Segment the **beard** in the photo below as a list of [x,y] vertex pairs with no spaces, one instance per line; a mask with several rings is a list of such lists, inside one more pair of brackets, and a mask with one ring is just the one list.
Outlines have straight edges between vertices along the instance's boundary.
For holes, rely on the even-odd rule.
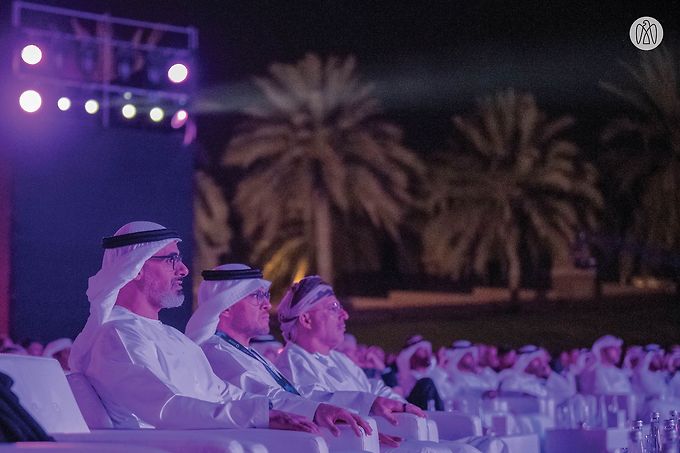
[[179,294],[168,292],[170,293],[163,294],[159,299],[160,306],[163,308],[175,308],[180,307],[183,303],[185,298],[184,294]]

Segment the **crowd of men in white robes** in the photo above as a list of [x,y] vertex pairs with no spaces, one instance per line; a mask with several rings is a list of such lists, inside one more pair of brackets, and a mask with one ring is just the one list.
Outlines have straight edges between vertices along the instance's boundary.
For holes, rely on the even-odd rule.
[[[680,393],[680,346],[671,347],[667,353],[657,345],[628,347],[622,360],[622,340],[604,335],[589,349],[566,351],[553,359],[546,350],[529,344],[516,350],[458,340],[434,353],[431,343],[421,336],[410,337],[402,351],[390,357],[380,347],[360,345],[344,332],[348,314],[329,285],[317,276],[307,276],[289,288],[278,307],[278,317],[285,345],[269,338],[270,285],[259,270],[240,264],[228,264],[204,271],[198,294],[198,305],[183,334],[157,319],[160,309],[178,307],[184,302],[182,280],[188,273],[177,244],[182,241],[177,233],[153,222],[131,222],[103,241],[104,253],[101,269],[89,279],[87,293],[91,314],[75,342],[63,338],[47,345],[29,344],[25,348],[5,338],[2,352],[42,355],[58,358],[64,369],[83,374],[93,386],[117,428],[234,428],[263,427],[314,432],[324,427],[337,435],[340,423],[350,425],[357,435],[371,431],[366,416],[382,417],[396,424],[395,413],[406,413],[425,418],[425,410],[452,410],[457,401],[493,399],[501,395],[526,395],[565,404],[577,395],[631,394],[638,398],[640,411],[675,406]],[[397,448],[403,440],[380,432],[382,445]],[[462,443],[449,446],[452,451],[479,451]]]

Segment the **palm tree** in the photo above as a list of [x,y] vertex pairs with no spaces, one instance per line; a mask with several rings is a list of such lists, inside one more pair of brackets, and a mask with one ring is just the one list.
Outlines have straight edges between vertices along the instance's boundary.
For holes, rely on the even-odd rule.
[[629,235],[651,249],[663,249],[674,252],[680,252],[680,72],[673,54],[667,49],[662,48],[651,52],[642,52],[639,68],[623,64],[635,82],[635,86],[629,89],[621,88],[609,83],[601,83],[604,88],[629,103],[636,111],[634,115],[612,121],[602,134],[602,140],[608,151],[605,155],[605,161],[611,163],[615,184],[619,195],[630,201],[633,207],[633,217]]
[[194,208],[194,237],[196,248],[194,255],[193,272],[194,301],[196,301],[197,289],[201,280],[200,276],[201,270],[210,269],[220,264],[222,256],[230,251],[231,230],[228,223],[229,215],[229,210],[221,189],[209,175],[199,169],[194,176],[195,189],[193,202]]
[[516,95],[512,90],[481,100],[474,115],[467,117],[454,116],[453,123],[464,140],[461,153],[448,152],[436,162],[431,171],[431,189],[427,205],[430,217],[423,230],[423,260],[428,272],[460,278],[467,275],[486,276],[490,262],[500,263],[513,294],[520,287],[523,257],[528,257],[534,264],[547,254],[556,262],[567,260],[570,245],[578,231],[596,226],[596,214],[604,202],[596,185],[596,172],[594,166],[579,161],[579,148],[561,135],[574,121],[570,116],[551,121],[540,111],[531,95]]
[[252,260],[265,263],[264,269],[273,280],[279,277],[288,284],[295,274],[317,272],[330,281],[334,278],[332,229],[350,227],[354,218],[368,218],[372,227],[385,230],[396,240],[399,226],[412,199],[409,190],[413,177],[424,173],[424,167],[417,157],[401,144],[402,132],[398,127],[377,118],[380,111],[378,102],[372,95],[372,86],[362,83],[355,71],[356,63],[352,56],[343,59],[331,57],[324,61],[319,56],[309,54],[295,64],[272,64],[268,76],[254,79],[265,101],[258,106],[247,110],[248,118],[241,126],[241,131],[230,141],[223,159],[225,165],[248,169],[244,178],[238,185],[235,202],[243,218],[244,234],[255,242]]

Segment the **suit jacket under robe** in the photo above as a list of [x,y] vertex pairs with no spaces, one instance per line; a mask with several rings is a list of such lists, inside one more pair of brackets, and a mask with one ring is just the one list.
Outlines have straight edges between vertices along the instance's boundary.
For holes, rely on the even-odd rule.
[[[319,403],[286,391],[280,385],[271,375],[260,361],[240,351],[215,334],[205,342],[201,346],[215,374],[225,381],[251,394],[265,395],[271,399],[274,409],[303,415],[313,419]],[[276,366],[266,359],[262,357],[273,370],[277,370]]]
[[214,374],[200,347],[179,331],[158,321],[137,315],[117,305],[113,310],[110,319],[99,328],[93,343],[90,361],[83,371],[96,390],[117,428],[150,428],[185,429],[267,427],[269,422],[269,399],[263,396],[249,395],[234,386],[226,384]]
[[352,362],[345,354],[332,350],[329,355],[308,352],[296,344],[289,342],[278,357],[276,363],[283,374],[294,383],[302,395],[312,399],[356,410],[361,415],[368,415],[375,399],[379,396],[395,399],[404,402],[404,400],[381,381],[369,381],[362,369]]

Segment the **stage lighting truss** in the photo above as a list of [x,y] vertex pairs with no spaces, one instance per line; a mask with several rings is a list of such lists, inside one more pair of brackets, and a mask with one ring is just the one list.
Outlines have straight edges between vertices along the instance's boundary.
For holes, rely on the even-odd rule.
[[60,112],[83,112],[85,103],[91,99],[98,103],[98,110],[91,108],[93,103],[88,104],[88,113],[100,116],[103,126],[114,124],[132,124],[146,121],[157,126],[183,124],[186,120],[178,121],[177,116],[184,118],[189,115],[192,97],[195,90],[195,79],[192,75],[194,58],[198,45],[198,37],[196,28],[140,21],[20,1],[14,1],[12,19],[15,38],[13,65],[13,71],[19,82],[16,91],[20,93],[35,88],[42,97],[42,110],[49,106]]

